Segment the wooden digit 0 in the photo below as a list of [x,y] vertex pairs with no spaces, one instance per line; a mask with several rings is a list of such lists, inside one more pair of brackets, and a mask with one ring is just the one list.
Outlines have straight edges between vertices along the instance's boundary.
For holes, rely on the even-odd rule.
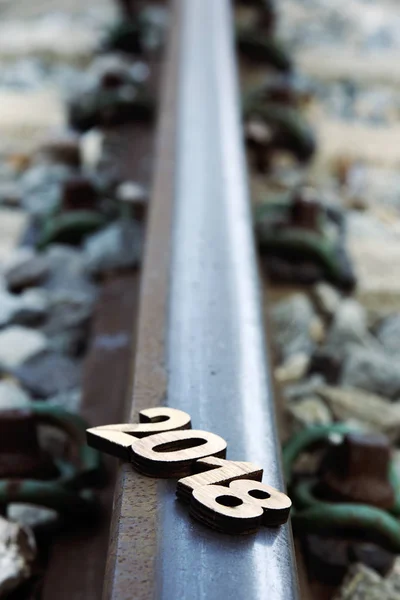
[[253,481],[241,479],[234,481],[227,487],[219,485],[208,485],[194,489],[191,500],[190,513],[194,518],[212,528],[225,533],[234,534],[245,534],[254,533],[262,525],[275,527],[287,521],[290,512],[291,502],[287,496],[268,485]]
[[183,411],[167,407],[158,407],[143,410],[139,412],[140,424],[116,424],[103,426],[92,428],[87,430],[87,443],[98,450],[125,460],[131,460],[132,456],[132,452],[131,447],[136,438],[141,438],[168,431],[179,430],[186,430],[191,428],[191,420],[190,415]]
[[171,431],[135,441],[132,446],[132,461],[136,469],[147,476],[165,478],[182,477],[191,473],[193,463],[199,459],[209,456],[225,457],[227,444],[223,438],[210,432],[199,430],[192,430],[188,431]]

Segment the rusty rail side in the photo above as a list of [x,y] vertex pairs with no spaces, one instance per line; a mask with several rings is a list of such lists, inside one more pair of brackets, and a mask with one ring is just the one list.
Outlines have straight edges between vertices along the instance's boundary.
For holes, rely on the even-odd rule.
[[[127,417],[127,408],[130,404],[131,384],[136,332],[139,292],[141,273],[137,271],[113,276],[103,283],[93,322],[89,352],[85,360],[81,414],[93,426],[113,422],[123,422]],[[106,457],[108,476],[107,486],[98,491],[101,508],[101,522],[94,527],[62,532],[51,549],[43,585],[41,600],[100,600],[102,593],[104,572],[109,542],[109,528],[111,519],[116,467],[115,461]],[[150,183],[154,166],[154,127],[146,124],[132,123],[108,129],[105,138],[106,152],[110,159],[104,168],[108,168],[122,180],[135,180],[146,186]],[[156,93],[159,75],[159,60],[156,56],[150,63],[153,85]]]
[[[84,394],[82,410],[83,416],[92,424],[102,424],[106,422],[121,421],[127,399],[129,376],[132,362],[135,332],[136,310],[138,301],[139,273],[131,273],[114,277],[103,285],[95,315],[91,348],[85,362],[84,382],[83,386]],[[93,527],[73,529],[60,534],[51,550],[41,596],[42,600],[97,600],[101,598],[103,573],[107,555],[109,524],[111,518],[114,474],[115,468],[111,460],[107,460],[109,479],[107,486],[98,491],[101,507],[101,523]]]
[[[152,198],[148,220],[139,309],[139,319],[137,333],[136,355],[134,365],[133,398],[127,420],[134,420],[141,409],[164,404],[167,381],[165,365],[165,323],[167,312],[170,253],[170,235],[172,219],[174,191],[174,156],[170,149],[175,137],[175,114],[177,99],[177,70],[179,51],[179,16],[176,11],[171,18],[172,26],[163,75],[162,98],[156,148],[156,162]],[[154,591],[157,548],[158,504],[157,481],[142,476],[132,470],[131,466],[122,464],[118,472],[111,529],[109,550],[104,583],[103,598],[123,600],[146,600],[153,597]]]
[[[228,459],[253,461],[264,467],[264,481],[283,489],[272,387],[264,341],[263,325],[241,136],[231,8],[228,0],[174,0],[173,5],[172,29],[165,75],[154,192],[149,223],[136,352],[131,420],[141,408],[165,404],[190,412],[194,426],[218,433],[228,440]],[[276,531],[264,529],[255,536],[240,538],[218,534],[190,520],[185,507],[175,500],[175,482],[146,478],[134,472],[130,465],[121,465],[118,477],[104,595],[106,600],[173,600],[181,598],[195,600],[216,600],[220,598],[291,600],[299,597],[290,525]]]

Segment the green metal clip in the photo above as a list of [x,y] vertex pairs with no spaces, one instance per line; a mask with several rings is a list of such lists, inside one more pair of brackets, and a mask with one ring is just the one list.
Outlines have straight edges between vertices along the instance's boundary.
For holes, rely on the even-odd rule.
[[76,518],[93,515],[96,504],[95,496],[87,487],[100,483],[104,475],[104,471],[101,456],[97,451],[87,446],[85,441],[87,425],[86,421],[77,415],[55,406],[50,406],[45,402],[34,402],[26,409],[22,409],[23,415],[33,415],[37,423],[53,426],[64,431],[77,447],[77,464],[64,460],[58,459],[54,461],[59,473],[58,477],[49,481],[34,479],[19,479],[9,478],[0,480],[0,505],[5,506],[11,503],[28,503],[55,510],[63,518]]
[[314,490],[316,480],[312,479],[295,485],[291,485],[293,465],[302,452],[308,451],[317,443],[326,442],[329,436],[336,434],[344,435],[355,431],[355,428],[342,424],[333,424],[325,426],[317,426],[305,429],[290,440],[283,449],[284,472],[294,501],[294,508],[292,512],[292,520],[295,531],[311,533],[334,532],[340,529],[350,533],[357,531],[362,533],[364,539],[367,537],[394,552],[400,552],[400,523],[397,518],[400,514],[400,480],[392,462],[390,467],[389,478],[395,493],[395,503],[392,509],[388,511],[362,504],[327,502],[316,497]]

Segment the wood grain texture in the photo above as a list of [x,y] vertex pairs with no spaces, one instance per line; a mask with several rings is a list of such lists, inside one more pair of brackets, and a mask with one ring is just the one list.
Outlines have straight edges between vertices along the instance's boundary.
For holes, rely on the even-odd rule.
[[191,473],[193,463],[197,460],[211,455],[224,458],[226,454],[227,443],[222,437],[210,432],[199,430],[189,430],[187,431],[172,431],[151,436],[134,442],[132,446],[132,461],[135,468],[143,474],[153,477],[167,478],[182,477]]
[[232,534],[246,534],[255,533],[261,525],[275,527],[286,522],[288,518],[291,506],[291,501],[285,494],[266,484],[251,480],[242,479],[233,481],[228,487],[220,485],[211,485],[195,488],[192,494],[190,509],[191,516],[208,526],[221,532]]
[[99,427],[87,429],[86,434],[87,444],[101,452],[111,455],[126,461],[130,460],[132,453],[131,447],[134,440],[133,436],[121,430],[124,428],[124,424],[117,426],[121,429],[109,429],[106,427]]
[[213,456],[197,460],[193,465],[194,474],[179,480],[177,484],[177,496],[184,501],[189,502],[194,489],[201,486],[214,484],[219,485],[225,484],[226,485],[235,480],[244,478],[258,481],[262,480],[263,470],[252,462],[231,461]]
[[[155,408],[144,409],[139,412],[139,424],[131,424],[132,430],[124,429],[124,431],[128,431],[137,438],[141,438],[160,433],[176,430],[184,430],[191,429],[191,418],[189,414],[181,410],[167,407],[153,407]],[[112,430],[115,426],[110,427]]]
[[247,502],[254,503],[263,508],[264,512],[263,519],[263,525],[273,527],[284,524],[288,519],[292,503],[289,497],[284,493],[279,491],[268,484],[245,480],[234,481],[230,485],[230,489]]
[[136,438],[141,438],[168,431],[175,430],[183,430],[191,428],[191,422],[190,415],[183,411],[176,409],[165,407],[156,407],[140,411],[139,416],[140,423],[136,424],[130,423],[106,425],[86,430],[87,444],[100,451],[127,461],[131,460],[132,454],[131,446]]
[[217,485],[210,485],[197,488],[193,491],[190,507],[190,515],[205,525],[223,533],[242,535],[256,532],[262,524],[263,512],[263,508],[255,503],[243,501],[237,494],[228,487]]

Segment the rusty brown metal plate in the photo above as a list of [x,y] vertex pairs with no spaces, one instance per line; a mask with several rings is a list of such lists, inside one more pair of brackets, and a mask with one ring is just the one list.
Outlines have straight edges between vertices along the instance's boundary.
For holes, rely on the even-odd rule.
[[[81,413],[92,425],[99,425],[105,422],[118,422],[123,418],[128,396],[134,345],[134,333],[138,300],[139,274],[133,273],[114,278],[104,284],[95,314],[91,347],[85,363],[83,408]],[[108,484],[98,493],[102,511],[100,523],[91,528],[82,528],[69,532],[63,532],[57,539],[52,548],[43,588],[42,600],[98,600],[102,596],[103,579],[108,545],[116,465],[114,461],[107,461],[109,479]]]
[[[168,298],[170,253],[170,233],[172,221],[174,157],[169,148],[175,135],[175,112],[177,91],[178,43],[178,24],[174,21],[172,29],[174,33],[169,48],[164,71],[163,100],[161,108],[156,155],[155,178],[148,222],[147,237],[140,302],[133,391],[130,420],[134,419],[140,410],[161,405],[165,398],[167,378],[165,370],[165,322]],[[131,465],[121,465],[118,475],[104,591],[104,598],[147,600],[153,596],[155,581],[155,562],[157,551],[157,514],[158,508],[157,481],[143,476],[133,471]]]

